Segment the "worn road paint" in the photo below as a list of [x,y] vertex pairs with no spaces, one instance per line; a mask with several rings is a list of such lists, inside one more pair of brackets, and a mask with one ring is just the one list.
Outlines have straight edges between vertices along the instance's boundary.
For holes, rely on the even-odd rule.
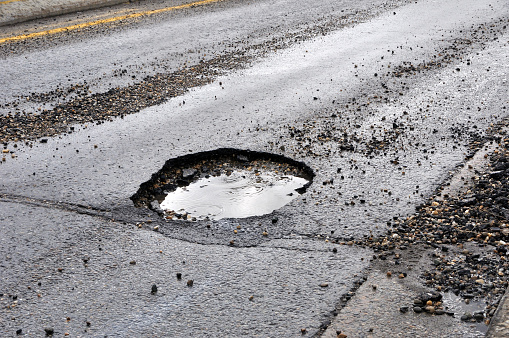
[[[200,6],[216,2],[222,1],[224,0],[205,0],[187,4],[159,9],[146,11],[105,19],[98,20],[59,28],[21,35],[0,39],[0,44],[12,41],[17,41],[48,35],[65,32],[102,24],[108,23],[145,16],[149,16],[155,14]],[[9,0],[7,2],[14,1],[21,1],[19,0]],[[5,2],[0,2],[0,4],[5,3]]]
[[7,4],[12,2],[16,2],[23,1],[25,0],[9,0],[5,1],[0,1],[0,5]]

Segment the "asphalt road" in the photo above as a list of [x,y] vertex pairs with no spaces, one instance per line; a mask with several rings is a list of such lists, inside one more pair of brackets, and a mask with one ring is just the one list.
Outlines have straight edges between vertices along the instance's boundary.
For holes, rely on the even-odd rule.
[[[40,110],[67,107],[109,107],[107,102],[128,100],[129,95],[149,93],[159,99],[104,123],[87,122],[61,134],[47,129],[44,143],[29,136],[6,140],[5,148],[15,152],[0,164],[0,283],[1,302],[0,331],[7,337],[21,333],[40,337],[48,327],[57,335],[86,336],[307,336],[354,331],[353,336],[413,336],[417,334],[459,336],[482,335],[485,328],[462,323],[458,317],[426,317],[398,312],[402,296],[424,288],[416,281],[420,271],[409,272],[410,286],[392,281],[385,286],[380,273],[368,273],[372,249],[336,243],[385,233],[394,217],[410,216],[465,160],[473,139],[507,117],[508,97],[509,45],[507,31],[509,5],[504,1],[452,0],[384,3],[380,1],[360,2],[225,1],[81,30],[0,44],[0,114],[22,112],[40,114]],[[271,152],[304,162],[317,174],[308,192],[271,215],[187,224],[163,221],[152,210],[135,208],[130,198],[170,158],[225,147]],[[380,308],[363,308],[361,295],[334,320],[340,299],[367,279],[394,297]],[[186,93],[169,94],[156,79],[183,69],[194,69]],[[87,88],[85,93],[68,92],[71,87]],[[151,295],[151,285],[156,284],[159,290]],[[135,98],[126,104],[138,107]]]

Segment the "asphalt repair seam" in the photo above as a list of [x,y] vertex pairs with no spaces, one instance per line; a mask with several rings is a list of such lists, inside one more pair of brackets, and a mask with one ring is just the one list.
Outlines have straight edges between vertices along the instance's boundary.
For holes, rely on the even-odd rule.
[[[40,207],[50,209],[56,209],[69,212],[91,216],[109,221],[118,222],[125,224],[130,224],[140,229],[157,232],[161,223],[158,216],[153,211],[144,212],[133,217],[126,217],[123,210],[117,210],[103,209],[92,206],[86,206],[81,204],[67,203],[66,202],[37,199],[24,196],[5,194],[0,194],[0,202],[13,203],[24,205],[28,207]],[[311,249],[287,247],[283,246],[271,245],[270,247],[276,249],[305,252],[329,252],[330,250]],[[312,234],[304,234],[296,233],[295,235],[300,239],[312,241],[321,242],[323,239]],[[267,246],[267,242],[251,245],[244,245],[240,246],[228,244],[208,244],[204,243],[203,245],[211,245],[228,246],[242,248],[250,248]],[[162,235],[166,237],[181,240],[185,242],[196,243],[196,241],[183,239],[178,237],[173,237],[167,234]],[[177,228],[183,224],[178,221],[171,221]],[[285,237],[280,238],[269,238],[268,244],[272,240],[284,239]],[[134,207],[128,209],[135,210],[141,210]]]
[[61,210],[69,211],[87,215],[100,217],[105,218],[109,218],[104,214],[110,213],[112,210],[103,209],[91,206],[85,206],[87,205],[69,203],[58,201],[45,200],[39,199],[35,199],[27,196],[23,196],[6,194],[0,194],[0,201],[13,203],[24,204],[30,206],[36,206],[48,208],[57,208]]

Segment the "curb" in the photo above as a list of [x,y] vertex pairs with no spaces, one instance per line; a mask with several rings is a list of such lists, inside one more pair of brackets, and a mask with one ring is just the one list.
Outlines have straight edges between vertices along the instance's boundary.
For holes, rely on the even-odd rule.
[[485,337],[492,338],[505,337],[509,337],[509,288],[507,288],[505,293],[501,299],[496,311],[492,318],[491,323]]
[[123,3],[133,2],[133,0],[47,0],[18,0],[4,1],[0,0],[0,27],[10,25],[16,24],[32,20],[41,19],[59,15],[94,9],[116,5]]

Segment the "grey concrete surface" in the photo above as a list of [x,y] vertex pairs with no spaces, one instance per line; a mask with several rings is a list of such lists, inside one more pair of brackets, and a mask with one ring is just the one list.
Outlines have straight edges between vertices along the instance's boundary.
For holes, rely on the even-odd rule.
[[[350,103],[353,96],[365,104],[367,95],[383,93],[379,83],[391,66],[431,59],[473,25],[491,23],[508,15],[508,3],[464,0],[441,2],[423,1],[407,5],[363,23],[297,45],[255,63],[251,68],[231,74],[168,102],[106,124],[82,126],[74,133],[55,137],[31,147],[19,144],[16,158],[1,163],[1,240],[2,333],[12,336],[19,328],[29,335],[40,336],[45,326],[53,328],[58,335],[152,336],[162,332],[177,336],[300,336],[303,327],[308,335],[316,334],[330,318],[338,300],[365,271],[371,250],[331,244],[327,237],[358,238],[370,233],[383,233],[392,217],[409,214],[463,162],[469,140],[451,132],[452,126],[485,130],[490,124],[506,117],[509,46],[506,33],[462,55],[450,65],[425,75],[398,79],[390,83],[402,97],[384,102],[372,102],[362,115],[331,102]],[[234,147],[279,153],[308,163],[318,174],[309,192],[273,214],[279,217],[277,224],[271,224],[271,216],[213,222],[209,229],[204,222],[187,225],[159,220],[154,213],[134,208],[129,198],[168,158],[221,147]],[[157,71],[143,68],[144,61],[155,65],[155,58],[165,54],[178,55],[183,35],[161,33],[187,31],[205,47],[215,45],[214,32],[226,40],[245,34],[259,22],[276,22],[287,1],[251,7],[239,6],[211,12],[190,31],[186,18],[125,31],[113,36],[95,36],[92,41],[75,41],[1,59],[4,103],[33,90],[49,91],[68,80],[96,82],[95,91],[129,83],[131,79],[109,84],[117,65],[138,67],[144,76]],[[312,144],[313,156],[288,135],[288,128],[314,125],[310,134],[317,139],[333,112],[341,112],[335,126],[359,138],[360,149],[378,130],[391,129],[394,120],[410,127],[383,152],[368,155],[361,151],[343,151],[337,143],[325,141]],[[455,323],[460,332],[471,332],[460,323],[443,317],[431,323],[416,315],[397,328],[426,327],[431,337],[451,332],[443,324]],[[219,17],[232,26],[240,24],[239,31],[227,32],[217,24]],[[157,60],[159,69],[180,63],[180,58]],[[396,284],[392,301],[397,302],[400,289]],[[240,224],[245,231],[235,236],[232,232]],[[150,294],[152,284],[158,285],[157,294]],[[400,168],[388,160],[399,157]],[[321,184],[334,177],[335,185]],[[361,196],[367,202],[352,205]],[[165,36],[155,42],[150,35]],[[195,281],[192,287],[185,285],[188,279]],[[180,282],[176,277],[177,271],[184,275]],[[377,284],[381,276],[371,275]],[[423,145],[430,151],[423,155]],[[260,235],[267,228],[268,237]]]

